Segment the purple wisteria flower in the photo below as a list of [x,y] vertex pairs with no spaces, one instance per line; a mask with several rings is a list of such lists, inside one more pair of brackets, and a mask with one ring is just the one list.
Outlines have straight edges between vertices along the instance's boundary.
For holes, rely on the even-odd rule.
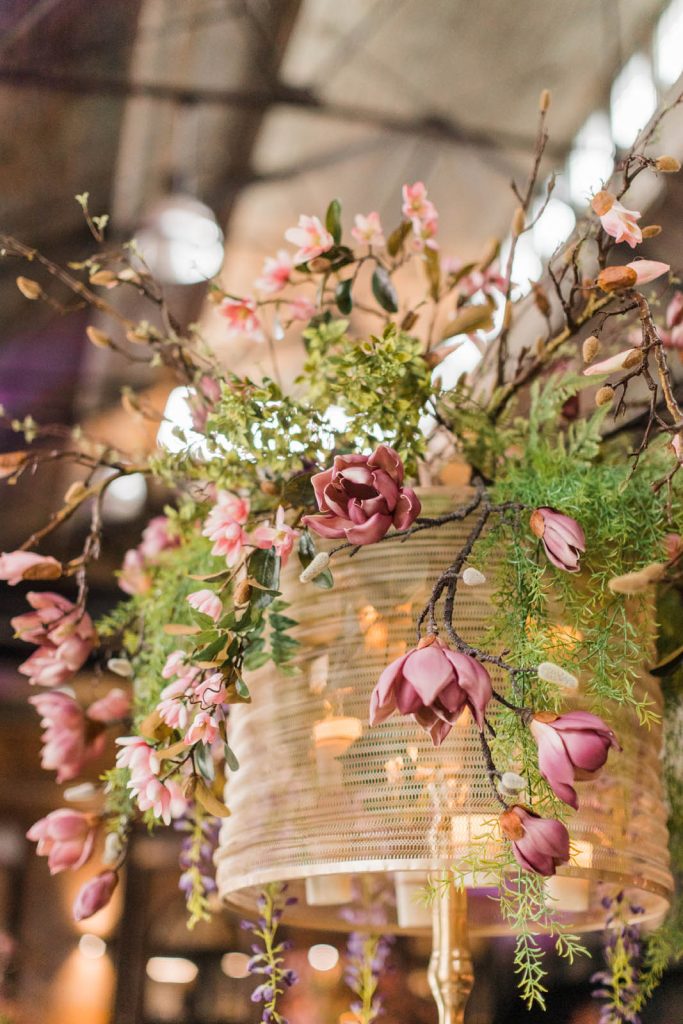
[[287,885],[273,885],[267,887],[258,898],[257,904],[259,915],[256,922],[242,921],[241,928],[251,932],[258,941],[251,945],[252,954],[247,968],[252,975],[263,976],[264,980],[251,993],[251,1002],[262,1003],[261,1024],[289,1024],[277,1009],[277,1002],[284,992],[299,980],[296,972],[284,966],[284,952],[290,947],[287,941],[276,942],[276,933],[285,907],[297,903],[295,898],[286,896]]
[[380,936],[356,932],[351,932],[347,944],[347,960],[344,977],[347,985],[358,998],[351,1003],[350,1010],[357,1017],[359,1024],[372,1024],[380,1014],[382,1007],[381,1000],[377,994],[379,979],[384,968],[394,940],[392,936]]
[[630,919],[644,913],[644,908],[627,902],[621,890],[616,896],[603,898],[602,903],[607,912],[604,952],[606,969],[592,974],[591,981],[597,986],[593,991],[593,997],[604,1001],[600,1011],[599,1024],[642,1024],[637,1007],[639,1002],[639,985],[642,955],[641,937],[639,925],[632,923]]

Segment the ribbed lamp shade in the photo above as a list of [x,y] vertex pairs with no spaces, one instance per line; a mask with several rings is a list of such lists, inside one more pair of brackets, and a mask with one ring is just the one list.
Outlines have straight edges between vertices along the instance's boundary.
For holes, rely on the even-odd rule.
[[[240,762],[239,772],[226,794],[232,813],[223,826],[217,859],[220,896],[245,911],[254,911],[259,888],[270,881],[287,881],[299,902],[288,911],[288,922],[338,929],[373,925],[389,931],[428,931],[432,918],[416,897],[428,875],[461,864],[477,835],[486,834],[500,809],[491,795],[474,723],[466,711],[441,747],[435,750],[430,739],[411,719],[395,717],[372,729],[367,724],[371,692],[383,668],[414,642],[414,623],[438,574],[461,547],[470,525],[458,523],[414,535],[407,543],[387,541],[334,560],[334,590],[299,584],[294,564],[283,586],[300,645],[292,676],[266,667],[248,678],[254,702],[231,711],[231,743]],[[569,815],[575,858],[548,883],[560,913],[582,930],[603,927],[600,881],[623,886],[646,911],[645,920],[660,920],[667,908],[672,887],[659,771],[660,731],[639,726],[634,713],[610,710],[609,719],[625,750],[611,753],[607,766],[594,781],[579,784],[580,812]],[[457,590],[456,618],[459,631],[469,642],[480,643],[494,611],[489,584]],[[504,931],[487,876],[468,878],[470,932],[489,935]],[[440,514],[467,499],[467,494],[434,489],[421,494],[426,515]],[[658,683],[644,673],[639,683],[656,707],[662,705]]]

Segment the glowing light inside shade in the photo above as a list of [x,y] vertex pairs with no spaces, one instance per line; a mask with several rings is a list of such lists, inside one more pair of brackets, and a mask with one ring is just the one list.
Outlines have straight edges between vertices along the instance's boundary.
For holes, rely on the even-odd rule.
[[551,257],[559,245],[565,241],[571,233],[575,225],[576,219],[573,209],[568,204],[553,196],[549,201],[542,215],[532,229],[532,237],[534,248],[542,257]]
[[249,976],[249,957],[244,953],[236,951],[224,954],[221,960],[221,968],[224,974],[229,978],[238,979],[244,978]]
[[644,127],[657,107],[657,93],[649,60],[643,53],[635,53],[616,77],[612,86],[610,104],[612,135],[618,147],[627,148],[632,144],[640,130]]
[[180,957],[166,957],[158,956],[150,958],[147,962],[146,969],[147,977],[156,982],[166,984],[189,984],[195,979],[198,973],[198,967],[193,961]]
[[609,117],[605,111],[596,111],[590,115],[576,136],[566,166],[570,198],[576,206],[585,206],[590,196],[595,193],[610,176],[613,168],[613,155],[614,149],[611,133]]
[[192,284],[212,278],[219,270],[223,260],[223,235],[211,210],[193,197],[178,194],[169,196],[151,210],[144,225],[136,235],[136,244],[147,265],[157,278],[165,283]]
[[145,478],[142,474],[136,473],[115,479],[107,488],[103,505],[103,514],[109,521],[122,522],[136,517],[143,510],[147,496],[147,486]]
[[654,57],[657,79],[662,86],[667,87],[673,84],[683,72],[683,0],[672,0],[659,19],[655,32],[654,43]]
[[78,947],[81,955],[87,959],[91,960],[95,960],[99,959],[105,955],[107,947],[106,942],[98,936],[90,933],[86,933],[81,936]]
[[308,952],[308,960],[313,969],[319,971],[328,971],[334,968],[337,964],[339,960],[339,953],[336,947],[326,944],[318,944],[311,946]]

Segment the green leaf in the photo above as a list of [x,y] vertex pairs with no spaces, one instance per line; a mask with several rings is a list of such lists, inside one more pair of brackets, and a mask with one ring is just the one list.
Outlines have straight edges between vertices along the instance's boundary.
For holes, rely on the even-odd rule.
[[280,575],[280,559],[273,548],[259,549],[252,553],[248,562],[248,573],[267,590],[274,592],[278,591]]
[[244,701],[251,701],[250,692],[246,684],[242,678],[238,677],[235,682],[235,690],[237,695]]
[[322,572],[311,581],[314,585],[324,590],[332,589],[334,585],[334,580],[333,575],[329,568]]
[[224,746],[225,761],[228,768],[232,771],[237,771],[239,768],[239,762],[234,752],[227,742],[226,742]]
[[326,227],[334,239],[335,245],[339,245],[342,236],[341,213],[341,202],[337,199],[333,199],[328,206],[325,219]]
[[353,305],[352,290],[352,279],[350,278],[339,283],[336,288],[335,293],[335,300],[340,313],[347,315],[351,313]]
[[396,290],[387,271],[382,266],[377,266],[372,276],[372,288],[373,294],[379,305],[388,312],[394,313],[398,311],[398,298]]
[[389,236],[387,243],[387,251],[393,257],[397,256],[402,249],[405,241],[412,228],[411,222],[407,220],[401,223]]
[[424,251],[425,259],[425,268],[427,277],[430,287],[430,296],[434,301],[438,301],[439,297],[440,279],[441,272],[440,267],[440,260],[438,251],[426,246]]
[[197,767],[201,774],[208,782],[212,782],[215,777],[215,766],[210,746],[200,742],[195,745],[194,750],[194,760]]
[[249,671],[255,671],[267,663],[270,659],[271,655],[269,651],[250,651],[245,655],[244,662],[244,667]]
[[297,547],[297,551],[300,563],[304,568],[308,566],[315,556],[317,552],[315,541],[310,531],[306,529],[301,533]]

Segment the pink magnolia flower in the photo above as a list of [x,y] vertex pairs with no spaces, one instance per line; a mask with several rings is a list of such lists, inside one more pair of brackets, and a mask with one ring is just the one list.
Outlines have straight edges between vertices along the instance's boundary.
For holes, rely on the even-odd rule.
[[55,579],[61,576],[62,572],[61,564],[54,558],[50,556],[42,556],[34,552],[17,550],[12,552],[0,554],[0,580],[5,580],[12,586],[24,580]]
[[73,904],[72,913],[74,920],[79,922],[92,916],[108,904],[118,883],[118,875],[113,870],[105,870],[84,884],[79,891]]
[[666,273],[670,270],[670,265],[659,261],[642,259],[629,262],[626,266],[632,269],[636,272],[636,284],[640,285],[649,283]]
[[186,654],[183,650],[177,649],[168,656],[162,671],[162,678],[169,679],[173,676],[179,674],[185,663]]
[[643,356],[642,350],[637,346],[621,351],[601,361],[591,364],[584,369],[583,374],[588,376],[593,375],[607,374],[622,369],[627,369],[635,366],[642,362]]
[[370,710],[370,725],[375,725],[385,720],[396,710],[403,715],[412,714],[415,719],[431,736],[435,746],[440,745],[465,707],[469,708],[481,731],[484,726],[485,711],[492,694],[491,680],[485,668],[471,656],[450,649],[432,633],[420,640],[419,646],[392,662],[383,672],[372,694]]
[[555,875],[557,866],[568,861],[570,856],[568,831],[562,823],[553,819],[546,819],[519,805],[515,805],[502,813],[499,820],[503,834],[510,840],[514,857],[523,869],[545,876]]
[[86,863],[92,851],[95,833],[95,819],[92,815],[65,808],[53,811],[33,825],[27,833],[27,839],[37,842],[37,853],[41,856],[47,856],[50,873],[54,875],[67,869],[76,870]]
[[178,546],[181,538],[171,534],[169,521],[166,516],[161,515],[152,518],[142,533],[142,539],[138,549],[145,560],[150,561],[154,560],[165,550]]
[[593,210],[599,218],[604,231],[618,243],[626,242],[632,249],[642,241],[642,232],[636,221],[641,217],[641,212],[628,210],[608,191],[602,190],[595,195],[591,203]]
[[119,588],[128,594],[133,595],[147,593],[152,585],[152,577],[146,570],[146,561],[138,547],[127,551],[124,557],[122,567],[118,575]]
[[547,556],[553,565],[568,572],[578,572],[580,568],[580,555],[585,549],[585,537],[582,529],[576,520],[549,507],[540,507],[533,512],[530,519],[531,530],[541,540]]
[[17,637],[41,645],[19,668],[20,672],[29,677],[29,683],[53,687],[62,685],[85,663],[96,641],[96,636],[91,618],[67,599],[49,592],[30,592],[27,598],[34,611],[11,619]]
[[529,727],[538,748],[539,771],[559,798],[574,808],[578,808],[577,796],[572,784],[576,780],[590,779],[605,764],[610,748],[620,749],[614,733],[600,717],[584,711],[573,711],[559,716],[548,712],[535,713],[530,720]]
[[199,699],[203,707],[214,707],[225,703],[228,695],[226,679],[220,672],[214,672],[205,677],[198,683],[194,686],[194,693]]
[[334,240],[332,235],[323,225],[318,217],[303,215],[299,217],[298,226],[287,229],[284,237],[292,244],[299,247],[292,260],[295,265],[306,263],[328,251],[334,246]]
[[[485,295],[490,295],[492,291],[505,292],[507,284],[505,277],[501,275],[497,260],[484,269],[476,267],[458,281],[457,287],[458,293],[470,298],[480,291]],[[442,261],[442,270],[444,275],[457,274],[463,266],[463,261],[459,259],[447,258]]]
[[346,538],[350,543],[362,545],[376,542],[386,534],[392,525],[398,530],[406,530],[421,512],[421,505],[413,490],[402,486],[404,473],[402,461],[396,452],[388,446],[380,444],[371,456],[359,455],[336,456],[332,468],[313,476],[312,481],[320,514],[303,516],[302,522],[325,538]]
[[68,782],[79,775],[88,761],[101,755],[104,751],[105,737],[103,732],[97,731],[87,739],[85,718],[81,707],[73,697],[60,691],[36,694],[29,698],[29,703],[36,707],[43,728],[41,762],[42,768],[49,771],[55,770],[58,783]]
[[215,542],[211,553],[225,558],[230,567],[238,562],[248,538],[243,526],[249,516],[249,501],[225,491],[218,492],[216,505],[210,511],[204,523],[203,535]]
[[116,743],[122,748],[117,754],[117,766],[130,768],[130,779],[127,785],[137,802],[139,809],[144,812],[150,810],[168,826],[173,818],[178,816],[178,806],[174,799],[174,791],[167,782],[162,782],[158,777],[160,766],[159,758],[155,751],[142,737],[133,736],[116,739]]
[[377,211],[372,211],[365,216],[361,214],[356,214],[354,220],[355,225],[351,230],[351,234],[356,241],[360,243],[365,243],[371,246],[381,247],[385,244],[385,240],[379,215]]
[[255,287],[268,294],[274,294],[280,291],[289,283],[294,266],[291,255],[285,250],[279,250],[275,257],[267,257],[264,262],[260,277],[255,282]]
[[667,307],[665,319],[666,323],[666,330],[661,330],[660,334],[665,347],[683,350],[683,291],[677,291],[669,303]]
[[433,250],[438,250],[439,246],[436,240],[436,236],[438,229],[438,218],[435,216],[423,221],[413,220],[413,248],[417,251],[423,251],[425,247],[429,248]]
[[246,336],[256,341],[262,341],[264,337],[255,301],[249,298],[237,299],[226,297],[219,307],[219,311],[226,319],[228,323],[228,331],[230,335]]
[[130,695],[120,688],[114,687],[105,696],[94,702],[87,708],[86,715],[90,720],[105,723],[115,722],[124,719],[129,715],[131,707],[131,700]]
[[419,181],[411,185],[405,184],[402,188],[402,195],[403,199],[402,212],[404,216],[412,221],[414,227],[416,222],[427,222],[433,220],[437,217],[436,209],[433,203],[427,199],[427,189],[423,182]]
[[219,734],[219,723],[214,716],[207,711],[199,711],[195,716],[193,721],[185,736],[184,742],[189,746],[197,742],[201,742],[210,745],[215,741]]
[[251,534],[251,541],[260,549],[274,548],[276,553],[282,559],[282,565],[286,564],[299,532],[287,525],[285,521],[285,509],[279,505],[276,515],[275,523],[272,527],[268,521],[257,527]]
[[318,308],[314,302],[305,296],[296,296],[289,305],[287,311],[288,318],[292,321],[302,321],[307,322],[318,313]]
[[194,609],[216,621],[221,617],[223,610],[222,603],[219,596],[213,591],[209,589],[203,589],[189,595],[186,600]]

